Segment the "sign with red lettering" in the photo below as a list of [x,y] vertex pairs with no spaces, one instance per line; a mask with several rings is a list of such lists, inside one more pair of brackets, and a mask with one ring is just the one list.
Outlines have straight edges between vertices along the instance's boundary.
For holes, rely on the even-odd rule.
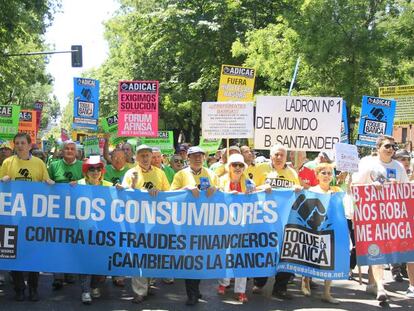
[[365,185],[353,187],[352,189],[356,207],[354,218],[357,259],[358,265],[372,265],[392,263],[409,262],[414,261],[414,245],[413,241],[414,223],[414,184],[410,183],[405,183],[397,184],[385,183],[380,191],[371,185]]
[[22,110],[20,111],[19,122],[19,126],[18,131],[20,132],[29,134],[31,138],[32,143],[35,144],[36,142],[37,129],[36,122],[37,114],[38,112],[34,110]]
[[158,81],[119,81],[118,98],[118,136],[127,137],[158,137],[158,95],[159,85]]

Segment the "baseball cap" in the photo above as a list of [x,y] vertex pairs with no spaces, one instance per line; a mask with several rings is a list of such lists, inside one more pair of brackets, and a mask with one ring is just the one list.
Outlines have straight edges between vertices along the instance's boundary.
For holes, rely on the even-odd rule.
[[396,159],[403,158],[411,158],[410,154],[407,150],[403,149],[400,149],[396,151],[395,156]]
[[192,146],[194,147],[190,147],[187,152],[187,155],[198,153],[200,153],[205,154],[204,150],[198,146]]
[[139,145],[136,150],[137,155],[140,151],[148,151],[152,152],[153,150],[153,148],[147,145],[143,144],[141,145]]

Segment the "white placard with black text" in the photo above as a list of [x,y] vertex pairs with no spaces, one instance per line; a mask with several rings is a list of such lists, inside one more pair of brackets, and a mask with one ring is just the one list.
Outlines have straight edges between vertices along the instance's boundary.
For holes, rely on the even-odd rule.
[[334,144],[340,141],[341,120],[342,106],[342,98],[334,97],[306,97],[272,96],[257,96],[255,124],[255,149],[269,149],[276,144],[283,144],[288,150],[305,151],[322,151],[333,150]]
[[253,121],[253,103],[249,102],[202,102],[202,137],[206,139],[227,138],[253,138],[254,134]]
[[358,170],[359,159],[358,154],[357,146],[343,143],[335,143],[335,153],[336,169],[340,171],[351,172],[357,172]]

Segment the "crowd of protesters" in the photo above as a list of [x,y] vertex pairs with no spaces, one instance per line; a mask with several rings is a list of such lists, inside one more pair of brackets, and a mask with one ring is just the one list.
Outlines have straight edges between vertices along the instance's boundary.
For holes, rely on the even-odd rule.
[[[178,146],[175,154],[170,157],[163,155],[160,149],[142,145],[135,147],[127,143],[122,144],[110,151],[106,142],[102,158],[96,155],[85,159],[76,143],[70,140],[63,142],[60,149],[50,156],[37,149],[32,149],[30,137],[20,132],[13,139],[14,151],[8,146],[0,147],[0,176],[2,183],[12,180],[43,181],[49,184],[60,183],[68,183],[79,188],[83,185],[113,186],[120,190],[127,188],[145,190],[155,197],[160,191],[181,190],[189,190],[196,199],[205,190],[208,196],[213,196],[216,191],[235,193],[250,193],[258,191],[270,192],[278,188],[289,188],[295,191],[307,190],[327,194],[344,191],[344,213],[347,218],[351,244],[350,255],[350,278],[356,265],[355,252],[355,243],[352,218],[354,208],[350,191],[351,184],[372,184],[379,189],[387,182],[409,182],[412,177],[411,153],[403,149],[397,150],[395,140],[389,136],[380,136],[377,141],[375,153],[361,160],[358,172],[353,175],[337,171],[332,157],[324,152],[320,152],[313,161],[308,161],[306,152],[290,151],[280,144],[272,147],[269,158],[257,157],[255,152],[248,146],[231,146],[218,151],[210,157],[201,147],[184,144]],[[51,287],[57,291],[67,284],[79,282],[82,303],[89,304],[101,295],[100,288],[107,277],[95,275],[79,275],[55,273]],[[29,272],[27,292],[23,271],[12,271],[10,275],[15,291],[15,300],[20,301],[27,299],[34,301],[39,300],[38,288],[39,272]],[[369,267],[369,283],[366,291],[373,294],[380,301],[384,301],[388,298],[382,282],[384,270],[383,264]],[[409,278],[409,286],[406,293],[407,298],[414,298],[414,263],[394,263],[391,270],[395,281],[400,282],[405,278]],[[131,281],[134,303],[141,303],[148,296],[154,279],[132,276]],[[287,288],[288,282],[295,276],[290,273],[280,272],[276,274],[272,294],[281,299],[293,299]],[[185,284],[187,296],[187,305],[195,305],[202,296],[199,289],[200,279],[186,279]],[[242,303],[249,302],[246,294],[247,278],[236,278],[234,286],[235,299]],[[337,304],[341,301],[331,296],[331,281],[326,280],[322,300],[332,304]],[[269,277],[258,277],[253,279],[252,293],[260,294]],[[231,284],[231,279],[219,279],[217,285],[217,295],[224,295]],[[301,289],[304,296],[310,296],[312,280],[304,276],[301,281]],[[113,285],[121,287],[126,286],[127,277],[112,277]],[[164,284],[173,284],[175,279],[163,279]],[[0,278],[0,286],[4,286],[5,280],[3,274]]]

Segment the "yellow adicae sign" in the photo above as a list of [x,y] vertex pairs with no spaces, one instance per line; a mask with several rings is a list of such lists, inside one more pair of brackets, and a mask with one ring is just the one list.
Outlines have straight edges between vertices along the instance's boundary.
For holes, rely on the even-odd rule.
[[249,102],[253,101],[253,96],[255,77],[255,70],[251,68],[229,65],[222,65],[220,79],[218,95],[218,102],[229,101],[234,101]]
[[404,85],[400,86],[379,87],[379,97],[384,98],[390,99],[394,99],[397,101],[395,117],[394,118],[394,125],[403,125],[414,124],[414,85]]

